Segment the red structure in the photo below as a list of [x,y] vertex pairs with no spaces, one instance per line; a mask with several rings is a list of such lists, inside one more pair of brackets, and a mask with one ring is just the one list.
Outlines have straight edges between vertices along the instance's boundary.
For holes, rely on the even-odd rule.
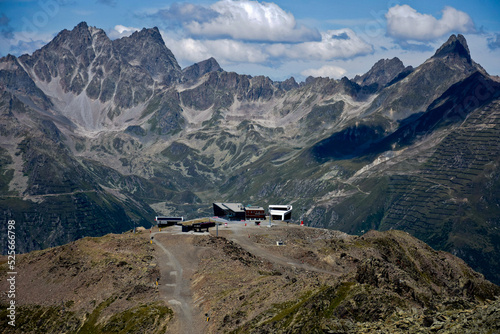
[[266,218],[265,212],[263,208],[262,207],[254,206],[247,206],[249,207],[245,207],[245,218],[246,220],[257,221],[264,221]]

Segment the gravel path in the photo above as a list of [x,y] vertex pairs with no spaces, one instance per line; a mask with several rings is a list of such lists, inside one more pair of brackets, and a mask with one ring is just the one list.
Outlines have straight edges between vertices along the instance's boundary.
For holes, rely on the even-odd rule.
[[205,318],[194,304],[192,299],[191,284],[191,278],[196,269],[198,262],[198,254],[200,250],[193,246],[190,239],[196,236],[188,235],[177,235],[177,229],[168,229],[168,231],[152,233],[153,241],[158,248],[158,258],[160,273],[159,285],[158,286],[160,297],[166,301],[174,310],[178,319],[171,333],[190,334],[203,333],[205,325]]

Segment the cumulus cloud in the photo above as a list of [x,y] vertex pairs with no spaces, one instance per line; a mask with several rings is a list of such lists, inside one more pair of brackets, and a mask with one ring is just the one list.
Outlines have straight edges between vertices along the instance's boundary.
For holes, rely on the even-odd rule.
[[437,19],[431,15],[418,13],[415,9],[407,5],[397,5],[389,9],[385,16],[387,20],[387,34],[397,39],[403,39],[421,41],[428,41],[433,40],[453,32],[466,33],[475,32],[476,28],[470,16],[466,13],[448,6],[443,9],[441,19]]
[[[240,62],[250,64],[263,64],[275,66],[286,61],[295,60],[303,61],[314,60],[327,61],[333,59],[347,59],[373,52],[373,47],[365,42],[351,29],[332,30],[321,33],[317,30],[298,24],[293,15],[273,3],[250,0],[220,0],[210,6],[199,5],[187,3],[174,3],[167,8],[144,12],[138,15],[161,22],[163,39],[181,64],[186,65],[213,57],[223,64]],[[110,37],[119,38],[138,29],[116,26],[110,33]]]
[[[310,61],[314,60],[321,61],[328,61],[334,59],[347,59],[368,54],[373,51],[372,46],[366,43],[350,29],[340,29],[322,33],[322,40],[317,42],[287,43],[268,43],[250,42],[228,39],[207,39],[183,38],[174,34],[162,32],[163,38],[168,48],[175,54],[177,59],[184,64],[201,61],[214,56],[219,62],[269,63],[279,63],[291,60]],[[329,71],[329,76],[336,77],[340,72]]]
[[347,71],[344,69],[340,67],[331,65],[326,65],[322,67],[317,69],[307,69],[301,72],[301,75],[305,76],[320,77],[326,77],[333,78],[337,79],[343,76]]
[[305,41],[316,40],[320,38],[318,31],[298,24],[292,14],[285,11],[277,5],[273,3],[261,3],[256,1],[242,0],[244,1],[222,0],[212,5],[211,9],[218,14],[211,19],[205,21],[193,20],[184,26],[193,36],[201,36],[211,38],[218,38],[223,37],[249,41],[288,42],[301,42]]
[[276,44],[268,46],[268,52],[275,57],[283,57],[295,59],[314,60],[320,60],[343,59],[350,58],[371,53],[373,50],[372,46],[363,41],[353,30],[347,29],[332,30],[321,33],[321,41],[313,42],[307,42],[295,44]]
[[166,44],[181,62],[188,63],[198,62],[209,58],[214,57],[223,63],[232,62],[259,63],[266,62],[270,57],[264,52],[262,44],[251,44],[233,40],[226,39],[212,40],[201,40],[190,38],[176,39],[171,37],[163,32],[162,36]]
[[[136,15],[155,20],[161,28],[163,40],[183,67],[213,57],[223,65],[242,63],[252,66],[278,67],[286,62],[329,61],[333,59],[347,59],[372,53],[374,48],[365,42],[351,29],[332,30],[323,32],[298,24],[292,14],[287,12],[274,3],[262,2],[250,0],[221,0],[209,6],[186,3],[175,3],[166,8],[146,11]],[[320,69],[310,70],[310,75],[324,75],[337,78],[346,72],[342,68],[327,66]],[[107,34],[113,39],[129,35],[137,29],[133,27],[117,26]]]
[[329,31],[322,33],[322,40],[318,42],[288,43],[263,43],[249,42],[227,39],[218,39],[212,40],[188,38],[181,38],[165,33],[161,34],[167,45],[180,61],[185,61],[197,62],[213,56],[221,62],[244,62],[248,63],[281,62],[289,60],[298,60],[309,61],[313,60],[326,61],[334,59],[347,59],[368,54],[373,51],[372,46],[366,43],[350,29],[342,29]]

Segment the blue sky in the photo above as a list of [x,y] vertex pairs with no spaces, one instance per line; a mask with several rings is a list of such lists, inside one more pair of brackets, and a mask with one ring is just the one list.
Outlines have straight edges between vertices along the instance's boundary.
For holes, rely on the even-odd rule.
[[172,50],[181,66],[185,67],[210,57],[215,57],[225,70],[252,75],[266,75],[275,80],[283,80],[291,76],[300,81],[310,75],[337,78],[344,76],[351,78],[368,70],[378,59],[398,57],[407,65],[417,66],[430,57],[441,44],[453,33],[462,33],[467,39],[473,59],[494,75],[500,75],[500,2],[496,0],[462,1],[381,1],[375,0],[345,1],[323,0],[279,0],[266,2],[246,0],[223,0],[217,1],[195,0],[184,2],[169,1],[105,0],[80,1],[76,0],[0,0],[0,55],[30,53],[47,43],[62,29],[71,29],[81,21],[102,29],[113,39],[128,35],[144,27],[158,27],[168,48]]

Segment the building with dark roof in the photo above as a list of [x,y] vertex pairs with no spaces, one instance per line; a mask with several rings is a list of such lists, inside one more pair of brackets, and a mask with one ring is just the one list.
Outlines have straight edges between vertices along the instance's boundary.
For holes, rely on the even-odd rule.
[[214,216],[224,218],[230,220],[245,220],[245,213],[244,206],[240,203],[213,203]]

